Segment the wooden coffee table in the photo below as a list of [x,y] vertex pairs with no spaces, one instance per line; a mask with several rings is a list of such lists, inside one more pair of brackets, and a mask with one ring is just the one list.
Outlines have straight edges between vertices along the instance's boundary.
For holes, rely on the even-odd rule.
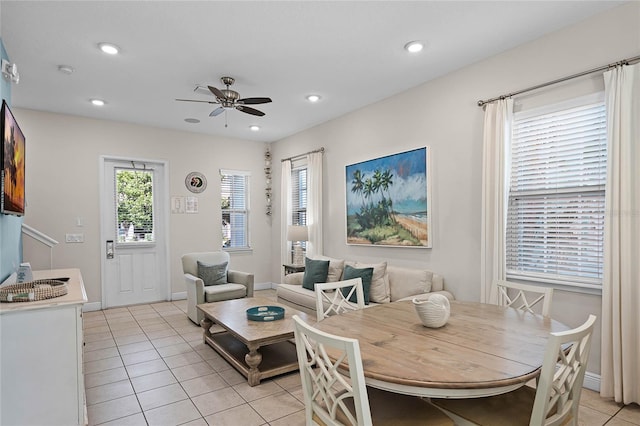
[[[309,318],[305,313],[265,298],[253,297],[201,304],[196,306],[205,316],[201,323],[204,333],[203,340],[221,355],[241,373],[247,378],[250,386],[258,385],[260,380],[293,371],[298,370],[298,364],[295,346],[290,340],[294,338],[294,330],[292,316],[297,315],[309,323]],[[285,319],[263,322],[247,320],[246,310],[253,307],[266,305],[273,306],[279,306],[285,308]],[[214,323],[220,325],[225,331],[211,334],[210,328]]]

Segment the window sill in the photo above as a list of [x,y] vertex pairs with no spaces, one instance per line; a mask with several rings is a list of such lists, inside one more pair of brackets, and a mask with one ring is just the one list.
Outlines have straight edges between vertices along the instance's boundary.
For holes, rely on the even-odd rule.
[[601,296],[602,294],[602,285],[580,283],[546,278],[526,276],[527,275],[509,274],[505,277],[509,280],[520,282],[525,282],[546,287],[550,287],[556,290],[570,292]]
[[223,251],[230,253],[252,253],[253,249],[250,247],[233,247],[229,248],[222,248],[222,252]]

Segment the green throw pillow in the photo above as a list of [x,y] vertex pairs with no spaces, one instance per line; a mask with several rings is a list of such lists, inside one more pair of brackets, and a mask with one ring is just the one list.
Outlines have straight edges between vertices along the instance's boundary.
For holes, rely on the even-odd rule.
[[303,278],[302,287],[314,291],[315,283],[325,283],[327,279],[329,266],[329,260],[317,260],[306,258],[305,261],[305,269]]
[[[357,278],[361,278],[363,287],[364,298],[364,302],[367,306],[370,301],[370,290],[373,274],[374,268],[370,267],[360,269],[351,267],[350,265],[345,265],[342,279],[347,280]],[[352,287],[345,287],[341,289],[344,296],[346,297],[351,290]],[[348,301],[353,303],[357,303],[357,296],[355,291]]]
[[220,264],[208,264],[197,261],[197,265],[198,277],[202,279],[205,286],[218,285],[227,283],[227,272],[228,262],[224,262]]

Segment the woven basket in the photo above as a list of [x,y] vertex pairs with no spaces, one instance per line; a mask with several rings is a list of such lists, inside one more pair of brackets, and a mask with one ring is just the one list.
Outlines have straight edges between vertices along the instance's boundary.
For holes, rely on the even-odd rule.
[[0,302],[27,302],[48,299],[58,297],[67,294],[68,290],[68,286],[65,282],[56,280],[44,279],[0,287]]

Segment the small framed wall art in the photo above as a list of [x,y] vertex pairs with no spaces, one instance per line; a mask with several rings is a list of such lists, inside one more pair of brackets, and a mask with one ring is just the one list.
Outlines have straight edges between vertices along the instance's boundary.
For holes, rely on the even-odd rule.
[[200,193],[204,191],[207,186],[207,181],[205,177],[202,173],[196,172],[190,172],[185,179],[185,184],[188,190],[194,193]]

